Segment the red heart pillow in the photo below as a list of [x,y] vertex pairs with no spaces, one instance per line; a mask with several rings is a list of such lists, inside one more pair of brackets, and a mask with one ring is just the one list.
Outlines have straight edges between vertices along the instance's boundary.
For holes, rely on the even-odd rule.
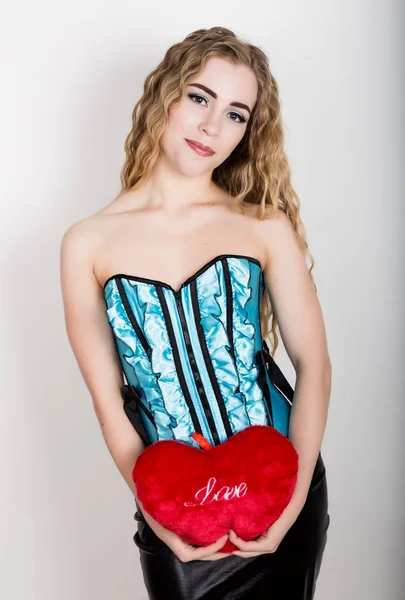
[[[164,527],[178,535],[187,542],[199,546],[206,546],[216,541],[232,528],[239,537],[247,541],[259,536],[278,519],[290,501],[297,480],[298,464],[298,455],[290,440],[273,427],[265,425],[253,425],[245,428],[221,444],[213,447],[199,433],[192,434],[203,450],[175,440],[162,440],[149,445],[137,459],[132,474],[138,497],[147,512]],[[231,552],[238,548],[228,540],[220,552]]]

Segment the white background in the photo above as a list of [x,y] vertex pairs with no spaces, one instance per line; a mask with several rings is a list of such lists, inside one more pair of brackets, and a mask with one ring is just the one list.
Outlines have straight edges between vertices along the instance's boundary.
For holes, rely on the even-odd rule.
[[[107,205],[119,191],[119,172],[124,160],[123,141],[130,128],[132,108],[142,92],[145,76],[160,62],[167,48],[195,29],[217,25],[228,27],[265,50],[280,88],[288,154],[310,248],[316,260],[314,273],[325,320],[333,369],[333,391],[322,451],[328,474],[330,527],[316,595],[317,600],[402,600],[405,581],[403,453],[404,449],[404,275],[403,246],[404,152],[403,7],[398,0],[272,1],[263,2],[144,3],[98,0],[64,3],[41,0],[3,5],[0,29],[2,90],[0,111],[1,175],[1,409],[0,420],[1,514],[0,595],[8,600],[137,600],[146,598],[134,536],[134,502],[103,441],[88,392],[81,377],[66,336],[59,280],[59,245],[67,226]],[[293,384],[293,369],[280,350],[275,358]]]

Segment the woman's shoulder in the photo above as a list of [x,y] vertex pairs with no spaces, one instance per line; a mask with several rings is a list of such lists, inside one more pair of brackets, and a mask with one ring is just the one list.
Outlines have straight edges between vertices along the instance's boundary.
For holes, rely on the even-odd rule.
[[253,219],[253,221],[258,232],[263,232],[265,235],[271,232],[283,231],[292,231],[292,224],[286,213],[279,208],[272,205],[266,205],[263,214],[261,214],[261,208],[260,204],[243,202],[243,207],[244,213]]
[[66,269],[71,265],[75,265],[79,261],[82,265],[86,262],[92,262],[94,254],[102,238],[102,228],[95,217],[95,215],[91,215],[70,224],[64,232],[60,244],[60,256],[61,264]]
[[70,224],[64,232],[62,238],[62,246],[67,245],[79,244],[83,246],[88,246],[99,240],[102,233],[103,224],[105,220],[99,213],[94,213]]
[[111,226],[116,222],[118,217],[129,211],[136,212],[134,205],[129,206],[129,194],[123,194],[122,196],[115,198],[110,202],[95,212],[90,214],[83,218],[71,224],[64,233],[64,238],[74,238],[84,236],[88,239],[98,240],[106,234]]
[[61,242],[61,254],[67,255],[79,253],[85,258],[96,254],[99,247],[103,245],[104,241],[113,230],[115,221],[117,220],[117,214],[123,211],[116,210],[111,206],[115,203],[113,202],[108,205],[70,224],[64,231]]
[[246,208],[245,213],[251,217],[252,229],[265,250],[268,261],[272,255],[273,256],[277,254],[282,255],[290,247],[297,244],[296,234],[292,223],[286,213],[279,208],[271,205],[267,205],[263,214],[261,216],[260,205],[251,203],[245,203],[243,208]]

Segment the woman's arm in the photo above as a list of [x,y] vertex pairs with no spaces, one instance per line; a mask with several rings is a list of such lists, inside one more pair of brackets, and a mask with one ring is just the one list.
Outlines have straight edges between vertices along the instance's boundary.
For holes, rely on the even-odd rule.
[[194,560],[215,560],[229,556],[219,551],[227,540],[227,535],[207,547],[197,548],[183,541],[180,537],[163,527],[146,512],[138,498],[132,476],[133,467],[138,457],[144,449],[143,441],[130,422],[124,411],[120,388],[123,382],[122,372],[113,334],[105,312],[106,308],[103,292],[93,273],[93,257],[98,235],[85,220],[70,227],[64,235],[61,246],[61,281],[67,334],[82,375],[92,396],[94,408],[107,446],[116,465],[128,485],[140,508],[145,519],[154,532],[176,555],[183,562]]
[[123,383],[122,371],[112,331],[105,311],[106,307],[102,289],[93,274],[93,255],[100,236],[91,223],[85,220],[72,225],[65,233],[61,243],[60,262],[61,283],[67,334],[81,373],[90,392],[95,410],[106,445],[118,469],[136,498],[136,492],[132,477],[132,470],[137,458],[145,448],[142,440],[131,424],[124,411],[120,388]]
[[296,376],[294,399],[290,417],[290,438],[299,455],[299,466],[297,482],[291,502],[291,510],[296,506],[302,506],[305,502],[324,435],[326,425],[331,389],[331,364],[328,352],[325,328],[319,300],[314,288],[304,256],[298,244],[293,226],[285,213],[279,211],[277,218],[259,221],[259,230],[267,250],[267,263],[265,267],[265,279],[273,309],[278,321],[281,335],[285,348],[295,368]]

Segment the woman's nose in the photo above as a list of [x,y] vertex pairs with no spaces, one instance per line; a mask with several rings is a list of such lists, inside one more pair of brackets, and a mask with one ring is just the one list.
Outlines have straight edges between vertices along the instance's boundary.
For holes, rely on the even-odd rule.
[[209,118],[204,120],[204,122],[200,124],[200,130],[211,136],[217,136],[219,132],[219,126],[218,119],[215,117],[211,117]]

